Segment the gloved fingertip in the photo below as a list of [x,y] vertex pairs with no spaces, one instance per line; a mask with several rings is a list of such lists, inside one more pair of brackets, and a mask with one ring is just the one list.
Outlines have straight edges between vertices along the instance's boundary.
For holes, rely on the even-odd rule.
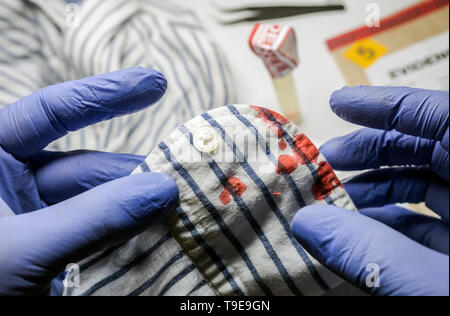
[[166,92],[168,85],[166,77],[160,72],[154,69],[146,68],[142,67],[133,68],[137,71],[140,72],[144,75],[144,77],[151,81],[156,87],[155,91],[160,91],[162,95]]
[[54,271],[62,271],[68,263],[78,261],[94,253],[127,241],[170,214],[178,204],[179,196],[179,191],[175,181],[167,175],[156,173],[145,173],[132,175],[106,183],[65,201],[42,210],[28,214],[17,220],[22,227],[28,227],[22,238],[29,249],[31,257],[38,258],[43,266],[49,266]]
[[161,92],[164,93],[167,91],[168,86],[168,82],[166,78],[161,72],[155,71],[155,80],[156,84],[160,87]]
[[139,91],[145,95],[146,95],[146,98],[140,98],[144,101],[144,105],[140,104],[142,102],[136,102],[138,107],[147,106],[150,104],[145,104],[145,102],[152,104],[156,103],[163,97],[167,90],[168,85],[166,77],[160,72],[154,69],[147,68],[141,67],[136,67],[128,70],[127,74],[130,78],[130,83],[132,83],[135,88],[135,91]]
[[88,151],[58,152],[52,152],[44,151],[39,154],[32,157],[31,162],[35,171],[36,183],[42,198],[47,204],[52,205],[56,204],[80,194],[100,185],[129,175],[144,161],[146,157],[126,154],[115,154],[102,152]]
[[325,157],[334,169],[339,168],[339,161],[342,161],[342,149],[344,144],[343,143],[343,138],[341,137],[337,137],[339,138],[335,138],[328,141],[320,147],[320,151]]
[[392,227],[395,226],[396,221],[402,217],[407,216],[413,214],[412,212],[405,209],[396,205],[388,205],[383,207],[363,208],[359,209],[360,214]]
[[133,190],[136,190],[136,196],[138,203],[133,205],[136,207],[128,208],[128,212],[137,222],[144,223],[150,222],[168,216],[175,208],[178,204],[179,200],[179,190],[175,181],[169,175],[158,173],[143,173],[145,174],[134,175],[129,177],[132,182]]
[[310,231],[314,231],[317,222],[318,221],[314,219],[321,214],[322,209],[328,207],[325,205],[309,205],[299,210],[294,217],[291,224],[291,228],[294,236],[298,239],[308,238]]
[[332,110],[336,113],[342,105],[345,105],[345,100],[349,98],[353,92],[355,88],[359,88],[357,87],[353,88],[348,86],[346,86],[338,90],[333,92],[330,98],[330,103],[329,101]]
[[49,295],[52,296],[63,296],[64,292],[64,287],[63,280],[58,277],[58,278],[53,279],[51,283],[51,286]]

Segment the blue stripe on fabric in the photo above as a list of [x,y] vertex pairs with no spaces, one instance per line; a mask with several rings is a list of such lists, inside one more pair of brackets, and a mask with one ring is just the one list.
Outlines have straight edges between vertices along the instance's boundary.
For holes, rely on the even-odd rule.
[[30,83],[39,86],[39,88],[41,88],[46,87],[42,85],[42,78],[31,71],[30,72],[27,66],[26,69],[23,69],[19,67],[18,67],[14,69],[15,72],[23,77],[24,77],[30,80]]
[[189,292],[186,296],[190,296],[205,286],[206,286],[207,282],[204,280],[203,280],[198,284],[190,291]]
[[193,14],[191,10],[178,7],[171,5],[168,6],[159,0],[155,1],[150,0],[149,2],[148,0],[148,5],[149,5],[160,10],[175,16],[182,14],[188,14],[192,16]]
[[[287,271],[277,253],[274,249],[261,227],[240,195],[234,194],[232,190],[229,190],[239,208],[262,243],[266,251],[288,286],[294,294],[299,296],[303,295],[296,285],[292,278]],[[205,159],[205,161],[209,166],[225,188],[227,187],[228,179],[227,175],[223,172],[215,161],[211,159]],[[189,134],[185,134],[192,144],[192,134],[184,125],[181,130]],[[254,177],[250,176],[255,183],[260,182]],[[221,125],[215,125],[213,122],[212,126],[216,127]],[[237,149],[235,149],[234,151],[235,157]],[[262,187],[259,184],[258,187]]]
[[[2,6],[10,11],[12,15],[15,15],[22,18],[24,23],[25,22],[28,24],[32,24],[29,26],[34,27],[35,25],[35,24],[33,20],[30,16],[28,16],[22,12],[21,11],[17,11],[16,8],[13,7],[9,4],[3,1],[0,1],[0,6]],[[10,16],[9,14],[8,16]]]
[[[271,151],[270,147],[267,143],[266,139],[259,133],[258,129],[254,126],[242,115],[238,111],[234,106],[228,106],[229,111],[240,121],[249,129],[256,138],[260,146],[264,151],[271,162],[276,166],[278,166],[278,160],[275,156]],[[299,207],[300,208],[304,207],[306,204],[300,191],[294,179],[289,174],[285,174],[284,177],[287,182],[289,187],[293,194],[296,200]]]
[[[128,23],[128,19],[125,20],[115,24],[106,30],[105,31],[102,35],[100,41],[95,44],[97,44],[93,50],[93,54],[90,58],[90,63],[89,67],[91,71],[91,73],[95,73],[96,71],[94,63],[95,63],[97,54],[99,53],[99,47],[103,40],[104,41],[108,34],[110,34]],[[101,22],[98,26],[98,28],[101,24]]]
[[180,218],[188,231],[189,231],[196,242],[205,252],[223,275],[235,293],[239,296],[246,296],[236,282],[234,278],[225,265],[221,259],[214,250],[204,239],[200,234],[185,212],[179,207],[177,209],[177,213]]
[[140,66],[148,68],[150,67],[150,68],[152,67],[147,65],[149,64],[143,64],[144,60],[147,58],[145,54],[142,54],[137,60],[130,62],[132,64],[138,66]]
[[[167,109],[166,104],[167,97],[165,98],[157,104],[152,106],[151,115],[148,111],[144,111],[139,119],[130,130],[129,133],[130,137],[132,137],[143,121],[150,115],[150,121],[146,124],[147,126],[146,131],[140,139],[137,145],[133,148],[131,152],[134,153],[138,152],[142,147],[145,142],[148,141],[147,135],[149,135],[151,130],[154,126],[154,120],[159,116],[159,112],[163,109]],[[146,24],[142,21],[136,19],[130,22],[134,27],[134,29],[138,34],[144,44],[145,42],[148,47],[147,41],[147,37],[152,38],[153,34],[151,28]],[[166,72],[165,68],[160,65],[162,64],[156,63],[156,67],[163,73],[167,73]],[[163,50],[158,48],[158,47],[155,43],[154,48],[158,50],[163,54],[164,54]],[[156,143],[152,142],[149,147],[149,152],[151,151],[153,146]],[[140,29],[142,26],[146,27],[145,30]],[[169,63],[173,69],[173,64],[169,62]],[[183,85],[179,87],[183,90]],[[144,35],[143,31],[146,33]],[[168,59],[166,54],[166,59]],[[177,105],[174,106],[177,107]]]
[[147,163],[147,162],[144,161],[141,165],[140,167],[142,172],[145,173],[151,172],[151,170]]
[[[205,102],[204,97],[200,90],[200,86],[196,76],[193,74],[186,59],[184,58],[180,52],[173,43],[168,40],[164,35],[162,35],[163,39],[165,39],[167,46],[171,48],[172,50],[178,57],[181,61],[188,75],[193,83],[194,89],[195,89],[199,99],[199,101],[202,106],[201,108],[204,109],[205,107]],[[173,33],[178,41],[179,41],[186,51],[188,50],[183,39],[179,34],[176,29],[176,27],[172,24],[174,23],[169,23]]]
[[79,296],[89,296],[105,286],[122,277],[127,273],[145,260],[149,256],[158,249],[166,242],[172,238],[170,234],[166,234],[157,242],[154,245],[138,256],[131,262],[123,267],[119,270],[98,282],[92,286],[87,290]]
[[[67,42],[68,48],[67,52],[73,54],[72,57],[75,58],[76,56],[75,44],[79,36],[81,31],[83,31],[84,27],[78,27],[77,29],[76,27],[76,32],[68,33],[72,35],[68,38]],[[89,12],[83,18],[83,25],[88,25],[89,21],[91,17],[95,16],[98,10],[104,4],[108,2],[104,1],[98,1],[93,8],[91,8]],[[75,74],[77,77],[83,75],[79,72]],[[78,51],[78,55],[82,52]],[[78,65],[81,67],[81,64]],[[75,73],[75,68],[74,71]]]
[[17,25],[13,24],[12,24],[10,19],[7,19],[1,16],[0,17],[0,21],[4,22],[8,28],[9,29],[21,32],[25,35],[28,36],[37,42],[41,41],[40,40],[40,38],[35,34],[30,33],[29,30],[26,30]]
[[112,56],[115,49],[116,43],[118,39],[118,35],[116,34],[112,40],[109,46],[109,50],[107,60],[105,72],[111,72],[112,70]]
[[226,73],[225,66],[224,66],[222,58],[218,56],[220,56],[219,51],[216,44],[215,43],[211,43],[212,46],[214,51],[214,55],[216,56],[217,61],[219,65],[219,68],[224,87],[224,97],[225,97],[223,105],[229,104],[230,93],[226,77]]
[[195,31],[193,30],[198,31],[205,32],[205,30],[203,26],[199,25],[192,24],[184,22],[175,22],[174,25],[179,26],[183,28],[185,28]]
[[[55,48],[53,44],[55,43],[50,40],[50,38],[51,38],[44,24],[40,22],[37,16],[37,11],[34,11],[33,14],[34,19],[39,26],[39,31],[41,32],[40,41],[40,42],[44,42],[47,43],[47,47],[49,47],[51,56],[58,56],[57,48]],[[47,65],[46,65],[50,70],[54,82],[65,82],[64,77],[60,72],[55,70],[56,69],[52,69],[51,63],[47,63]],[[62,32],[61,31],[58,27],[58,32]]]
[[210,99],[208,104],[208,108],[204,109],[206,111],[214,107],[213,101],[215,97],[214,82],[212,74],[212,71],[210,63],[205,53],[205,51],[199,40],[197,35],[193,32],[192,31],[192,36],[194,39],[194,41],[199,48],[201,52],[205,67],[206,67],[208,78],[205,83],[206,86],[209,86],[210,92]]
[[112,131],[116,123],[116,121],[117,120],[113,119],[109,122],[109,124],[108,128],[106,132],[105,139],[103,146],[103,148],[107,148],[108,145],[111,137]]
[[[200,234],[195,226],[181,207],[180,205],[176,210],[179,217],[182,221],[185,227],[191,234],[194,239],[197,243],[205,252],[223,275],[230,285],[236,295],[241,296],[246,296],[238,285],[234,278],[225,265],[222,260],[217,254],[213,248],[208,244]],[[146,162],[143,162],[140,167],[143,172],[151,172],[150,168]]]
[[18,47],[22,48],[25,52],[15,53],[17,52],[12,52],[9,50],[3,45],[1,48],[4,53],[10,58],[18,59],[20,58],[27,57],[31,55],[36,55],[42,58],[43,58],[43,54],[40,50],[33,47],[28,46],[24,43],[12,38],[8,35],[2,32],[2,36],[10,43],[15,45],[9,45],[6,43],[10,49],[11,47],[15,48]]
[[[195,115],[194,112],[191,100],[185,86],[184,86],[182,81],[180,78],[178,70],[174,67],[174,63],[175,64],[173,60],[162,48],[158,46],[156,42],[153,43],[155,49],[163,56],[164,56],[173,70],[173,74],[177,83],[178,86],[181,90],[185,101],[192,117]],[[162,28],[155,16],[151,15],[154,24],[160,29],[162,29]],[[166,43],[167,45],[168,39],[164,37],[162,38]],[[141,18],[140,20],[141,22],[148,27],[149,27]]]
[[[174,113],[174,111],[176,111],[179,103],[177,102],[175,106],[171,111],[167,111],[167,112],[163,118],[161,119],[157,129],[155,130],[158,132],[154,133],[152,140],[152,144],[156,144],[157,142],[161,140],[161,135],[158,133],[162,133],[164,130],[164,128],[167,128],[167,125],[170,120],[173,119]],[[174,124],[171,125],[171,129]],[[168,131],[171,132],[172,130]]]
[[120,58],[120,63],[123,64],[124,62],[132,52],[136,50],[137,46],[136,44],[132,44],[128,49],[129,50],[124,51],[121,57]]
[[107,257],[124,245],[126,243],[123,243],[119,245],[108,249],[106,250],[96,257],[85,263],[80,266],[80,273],[82,273],[94,265]]
[[[305,153],[295,146],[293,138],[289,134],[277,120],[269,110],[260,107],[260,109],[267,118],[282,132],[282,136],[286,141],[294,152],[299,155],[309,168],[314,180],[317,181],[319,180],[318,169],[313,165],[309,159],[305,154]],[[335,205],[334,201],[328,196],[325,199],[327,203],[331,205]]]
[[[177,69],[175,69],[173,65],[175,64],[171,57],[162,49],[155,43],[153,43],[156,50],[163,56],[167,59],[168,63],[172,66],[173,72],[175,79],[183,94],[185,100],[190,111],[192,118],[194,114],[192,103],[189,97],[188,93],[181,80],[178,72]],[[153,21],[157,28],[162,29],[162,28],[156,17],[154,15],[150,15]],[[167,38],[166,37],[162,37],[165,43],[169,46],[169,42]]]
[[5,87],[0,87],[0,92],[3,92],[8,95],[14,97],[12,98],[16,99],[16,101],[25,97],[26,96],[20,95],[19,95],[15,92]]
[[11,76],[12,75],[8,73],[3,71],[0,68],[0,75],[6,78],[10,81],[17,83],[19,85],[24,87],[30,91],[30,93],[31,93],[37,90],[35,87],[33,87],[27,83],[22,81],[19,78]]
[[138,288],[126,296],[138,296],[140,295],[149,288],[154,285],[154,284],[161,276],[161,275],[173,265],[185,255],[184,251],[180,251],[172,258],[156,273],[154,275]]
[[[285,229],[286,234],[288,235],[289,239],[295,248],[307,267],[313,278],[321,288],[325,291],[329,290],[329,287],[317,271],[313,263],[305,251],[298,242],[293,235],[291,230],[289,226],[283,225]],[[256,127],[251,124],[234,106],[228,106],[228,108],[235,117],[241,121],[255,136],[260,144],[265,150],[266,154],[275,165],[277,165],[278,161],[271,152],[270,147],[266,146],[267,143],[263,136],[260,134]],[[301,193],[294,180],[289,174],[284,176],[288,182],[289,186],[292,191],[298,202],[300,207],[304,207],[305,203],[301,194]]]
[[218,211],[213,204],[202,191],[190,174],[173,156],[170,150],[166,144],[162,142],[159,147],[163,152],[166,158],[171,164],[172,166],[187,183],[191,188],[197,197],[212,216],[221,230],[222,232],[231,243],[240,255],[244,261],[256,282],[267,296],[273,296],[272,292],[262,279],[239,240],[230,230],[226,224]]
[[[88,56],[84,56],[87,45],[91,37],[86,35],[78,52],[78,64],[81,72],[85,75],[95,70],[91,69],[84,69],[83,57],[89,58],[93,61],[96,52],[94,50],[94,55],[90,57]],[[97,19],[97,23],[90,28],[89,33],[90,34],[95,30],[97,30],[104,22],[108,20],[107,17],[124,7],[129,1],[125,0],[119,3],[108,11],[104,13],[101,18]],[[92,9],[84,20],[85,25],[89,25],[86,22],[93,12],[99,12],[103,13],[105,10],[96,10],[100,7],[100,3],[107,3],[106,1],[102,1],[98,4],[96,4],[95,9]],[[92,68],[92,63],[90,63],[89,68]]]
[[86,133],[85,129],[81,129],[80,132],[80,139],[81,137],[80,141],[81,147],[80,145],[81,149],[87,148],[86,147],[86,137],[85,133]]
[[159,296],[163,296],[174,286],[188,275],[193,271],[195,270],[195,266],[193,265],[191,265],[187,267],[173,278],[160,292],[158,295]]

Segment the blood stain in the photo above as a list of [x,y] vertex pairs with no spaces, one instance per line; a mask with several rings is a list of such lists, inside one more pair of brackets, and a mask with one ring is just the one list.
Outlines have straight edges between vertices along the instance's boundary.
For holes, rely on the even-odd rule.
[[252,108],[258,112],[257,118],[261,119],[262,120],[269,125],[270,129],[276,134],[278,138],[282,138],[283,136],[283,132],[281,128],[278,126],[282,126],[288,123],[290,121],[278,113],[271,110],[256,106],[251,106]]
[[279,147],[281,150],[285,150],[287,148],[287,144],[285,140],[283,139],[281,139],[279,143]]
[[221,194],[219,198],[222,203],[222,204],[226,205],[230,203],[231,199],[231,195],[229,191],[226,189],[224,189],[224,190]]
[[278,160],[278,165],[276,171],[279,175],[286,174],[290,174],[296,170],[299,164],[299,160],[295,157],[294,157],[287,155],[281,155]]
[[313,144],[307,136],[303,134],[299,134],[294,137],[294,146],[293,150],[296,157],[304,164],[317,162],[318,157],[320,153],[316,146]]
[[221,202],[225,205],[229,204],[231,201],[231,195],[233,195],[242,196],[247,189],[247,187],[240,179],[235,177],[232,177],[228,179],[224,189],[219,198]]
[[316,200],[323,200],[331,194],[333,190],[339,187],[343,187],[343,186],[339,179],[338,179],[331,166],[328,162],[322,162],[319,164],[318,175],[318,180],[314,184],[312,188],[312,192]]

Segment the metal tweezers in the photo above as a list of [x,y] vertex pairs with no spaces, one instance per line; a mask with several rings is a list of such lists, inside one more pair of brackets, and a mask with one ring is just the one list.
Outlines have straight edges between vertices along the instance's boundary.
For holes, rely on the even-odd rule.
[[250,22],[261,21],[280,18],[289,17],[314,13],[332,11],[338,11],[345,10],[344,5],[322,5],[318,6],[253,6],[237,8],[217,8],[221,13],[230,15],[234,14],[240,16],[228,21],[223,20],[219,20],[219,23],[225,25],[230,25],[245,22]]

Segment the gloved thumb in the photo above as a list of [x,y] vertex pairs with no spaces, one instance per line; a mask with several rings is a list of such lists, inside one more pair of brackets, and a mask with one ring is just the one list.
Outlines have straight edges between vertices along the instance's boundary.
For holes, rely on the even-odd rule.
[[374,295],[449,295],[449,257],[425,247],[383,224],[362,215],[338,207],[322,205],[315,205],[304,208],[297,213],[292,224],[293,233],[305,249],[314,257],[323,264],[351,283]]
[[[11,284],[11,289],[0,288],[0,292],[13,293],[27,293],[28,280],[34,280],[41,284],[48,283],[70,263],[74,263],[104,248],[116,245],[129,239],[146,229],[151,223],[168,214],[178,204],[179,192],[175,182],[168,176],[155,173],[145,173],[126,177],[104,184],[71,199],[39,211],[17,216],[7,217],[0,219],[0,233],[1,239],[11,241],[0,243],[0,257],[10,260],[0,260],[0,284]],[[33,288],[29,294],[46,294],[44,293],[35,293]]]

